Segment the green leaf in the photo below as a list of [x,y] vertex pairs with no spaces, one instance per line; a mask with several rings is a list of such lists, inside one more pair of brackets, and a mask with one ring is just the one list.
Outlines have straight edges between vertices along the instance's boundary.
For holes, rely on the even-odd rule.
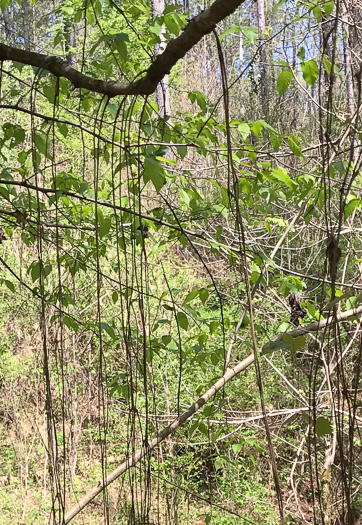
[[99,229],[99,233],[100,237],[103,237],[109,233],[111,226],[111,219],[109,218],[105,218],[103,222],[100,226]]
[[68,127],[65,123],[59,122],[56,123],[56,124],[59,131],[62,135],[66,138],[68,134]]
[[275,12],[288,0],[278,0],[280,1],[276,3],[273,7],[273,13],[277,13]]
[[172,338],[170,335],[165,335],[160,339],[162,339],[162,343],[167,346],[171,342]]
[[119,108],[120,107],[116,104],[112,103],[109,102],[107,105],[107,110],[114,119],[116,118]]
[[144,164],[143,178],[145,183],[151,180],[158,194],[159,193],[166,181],[163,169],[159,162],[155,159],[151,157],[146,157]]
[[172,4],[165,7],[164,11],[164,15],[166,15],[174,11],[179,9],[179,8],[183,6],[181,6],[177,3],[173,5]]
[[262,122],[258,121],[257,121],[253,123],[251,127],[251,131],[255,137],[258,137],[260,134],[263,128],[263,126]]
[[323,57],[323,63],[325,70],[329,76],[331,74],[332,66],[331,62],[328,59],[324,54]]
[[173,14],[173,15],[166,16],[164,20],[165,24],[165,25],[170,32],[171,33],[176,36],[180,33],[180,29],[181,29],[178,23],[178,21],[176,17],[178,15]]
[[15,288],[14,284],[10,281],[5,279],[4,282],[4,283],[11,292],[15,292]]
[[200,288],[199,295],[201,300],[204,305],[209,296],[209,292],[206,288],[202,288],[201,290]]
[[29,155],[30,155],[31,151],[32,150],[25,151],[27,150],[22,150],[24,151],[19,152],[18,156],[18,160],[20,164],[24,164]]
[[302,61],[304,61],[305,57],[305,48],[302,46],[298,48],[297,57]]
[[292,326],[290,322],[284,322],[277,328],[278,332],[285,332],[290,329],[291,329],[291,325]]
[[35,135],[34,139],[35,145],[39,152],[45,155],[47,154],[47,147],[49,144],[49,142],[46,135],[45,134],[40,132],[36,132]]
[[244,141],[247,139],[250,134],[251,131],[249,125],[245,122],[239,123],[238,130],[242,137]]
[[303,77],[306,82],[312,87],[314,86],[315,82],[319,75],[319,69],[317,64],[314,60],[310,60],[301,64],[301,68],[303,73]]
[[197,420],[195,420],[190,427],[189,432],[189,437],[192,437],[198,427],[199,421]]
[[179,237],[179,241],[182,246],[185,247],[187,246],[188,242],[188,240],[186,236],[182,234]]
[[287,336],[290,334],[284,334],[281,338],[279,337],[274,341],[270,341],[264,345],[263,346],[262,348],[261,355],[265,355],[281,349],[285,349],[291,347],[293,343],[293,337],[291,341]]
[[284,94],[288,88],[291,82],[292,78],[292,72],[290,69],[286,69],[281,72],[277,80],[277,89],[280,95]]
[[183,302],[183,305],[187,304],[189,302],[195,298],[199,293],[199,290],[198,289],[190,291]]
[[232,449],[235,454],[236,454],[241,450],[242,450],[244,445],[242,444],[244,443],[236,443],[232,445]]
[[348,202],[344,208],[344,214],[345,218],[347,218],[352,214],[354,210],[361,208],[362,201],[356,197]]
[[126,33],[113,33],[115,34],[110,34],[109,37],[110,38],[120,42],[128,42],[129,40],[129,35]]
[[317,5],[313,10],[313,14],[317,20],[318,22],[321,18],[323,13],[321,7]]
[[206,425],[202,421],[200,422],[199,422],[198,426],[198,430],[203,434],[207,436],[208,436],[208,429]]
[[52,265],[50,263],[46,263],[48,264],[43,265],[43,271],[45,279],[48,275],[49,275],[52,270]]
[[290,188],[293,189],[293,182],[289,175],[288,174],[285,169],[281,168],[277,169],[272,169],[272,173],[276,179],[277,179],[282,182]]
[[327,18],[332,12],[335,6],[335,3],[332,1],[328,2],[324,5],[325,16],[326,14]]
[[149,27],[149,31],[158,36],[160,35],[162,30],[162,26],[158,25],[154,25],[154,26]]
[[270,142],[274,150],[275,151],[279,151],[281,145],[283,140],[283,135],[282,135],[278,133],[270,133],[269,136]]
[[226,187],[222,187],[221,190],[221,195],[223,204],[228,210],[230,207],[230,198],[228,193],[228,189]]
[[299,157],[303,156],[303,155],[300,142],[299,142],[298,138],[293,135],[290,135],[288,138],[288,143],[290,148],[295,155]]
[[30,272],[33,283],[34,282],[40,277],[40,263],[38,262],[34,262],[30,267]]
[[125,42],[121,40],[115,40],[114,43],[114,45],[120,57],[123,61],[127,61],[128,57],[127,48],[127,46]]
[[69,328],[71,328],[75,331],[78,331],[79,327],[79,325],[76,320],[66,315],[63,318],[63,324]]
[[92,211],[93,209],[91,205],[88,204],[84,206],[82,210],[82,217],[84,218],[88,216]]
[[213,352],[211,355],[211,361],[214,366],[216,366],[218,364],[219,360],[220,354],[216,352]]
[[296,338],[295,337],[293,344],[293,350],[297,351],[304,347],[306,343],[306,336],[300,336]]
[[111,227],[111,219],[109,218],[104,218],[102,211],[99,207],[97,211],[98,223],[98,232],[101,238],[108,234]]
[[187,145],[180,145],[176,147],[177,151],[179,155],[182,160],[184,159],[187,153]]
[[215,320],[216,321],[212,321],[209,326],[210,334],[211,334],[215,333],[219,326],[219,322]]
[[25,138],[25,131],[19,126],[15,126],[14,132],[13,135],[13,139],[11,142],[10,147],[12,148],[23,142]]
[[54,47],[56,47],[61,41],[62,43],[63,37],[62,33],[58,33],[55,37],[53,43]]
[[43,88],[43,92],[48,101],[52,104],[54,104],[56,97],[56,95],[54,87],[49,85],[45,85]]
[[8,122],[4,124],[3,123],[4,139],[7,140],[12,139],[10,145],[10,149],[16,146],[25,140],[25,132],[23,128],[16,124],[12,124]]
[[1,0],[1,3],[0,4],[2,12],[4,12],[6,8],[10,6],[11,4],[11,0]]
[[240,32],[240,26],[232,26],[223,32],[219,37],[220,42],[228,35],[233,33],[237,33]]
[[177,322],[179,326],[185,330],[187,330],[189,325],[188,318],[184,312],[178,312],[176,318],[177,316]]
[[[196,100],[197,103],[200,108],[203,112],[205,112],[207,107],[207,100],[205,94],[201,93],[201,92],[197,90],[193,92],[194,97],[195,97],[194,101]],[[190,94],[191,94],[190,92],[189,96],[190,98]]]
[[226,459],[222,456],[220,456],[215,459],[214,466],[216,471],[221,469],[223,465],[224,464],[226,463]]
[[318,437],[323,437],[323,436],[332,434],[333,431],[332,426],[330,420],[322,416],[316,420],[316,433]]
[[244,26],[240,28],[243,33],[248,40],[253,44],[257,41],[258,37],[258,29],[259,28],[255,27]]
[[100,329],[106,331],[110,337],[114,340],[118,339],[117,338],[113,328],[108,323],[104,322],[100,322]]

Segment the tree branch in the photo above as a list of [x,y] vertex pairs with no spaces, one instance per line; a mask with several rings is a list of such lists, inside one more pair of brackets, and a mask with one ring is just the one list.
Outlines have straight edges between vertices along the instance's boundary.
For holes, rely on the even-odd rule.
[[[136,465],[145,455],[149,453],[159,444],[172,434],[199,410],[229,381],[243,370],[250,366],[254,361],[254,354],[251,354],[233,368],[229,368],[217,382],[192,405],[169,425],[161,431],[147,443],[144,444],[139,450],[129,457],[111,473],[107,477],[104,482],[100,480],[97,485],[83,496],[66,514],[64,520],[65,525],[67,524],[80,512],[99,494],[122,474],[130,468]],[[294,338],[313,332],[317,331],[336,321],[338,322],[362,313],[362,305],[357,308],[346,311],[336,316],[332,316],[319,322],[315,322],[305,326],[296,329],[287,333]],[[285,334],[283,333],[278,335],[265,345],[262,350],[270,346],[271,343],[283,338]]]
[[[42,187],[23,181],[17,181],[2,179],[0,179],[0,184],[18,186],[37,191],[46,194],[56,194],[60,191],[62,195],[66,195],[83,201],[88,202],[109,208],[113,210],[124,212],[136,217],[153,222],[155,224],[166,227],[197,238],[204,240],[204,234],[191,231],[182,227],[143,213],[140,213],[131,208],[125,207],[82,195],[69,191]],[[16,212],[10,214],[16,216]]]
[[218,23],[235,11],[245,0],[216,0],[210,7],[191,20],[179,36],[168,43],[164,52],[158,56],[148,69],[146,75],[141,79],[126,85],[116,81],[104,81],[81,73],[72,67],[58,56],[50,56],[17,48],[0,43],[0,61],[10,60],[37,67],[49,71],[57,77],[64,77],[71,81],[76,88],[83,88],[106,95],[110,98],[119,95],[148,95],[154,92],[158,84],[171,70],[178,60],[184,57],[188,51],[207,34],[213,31]]

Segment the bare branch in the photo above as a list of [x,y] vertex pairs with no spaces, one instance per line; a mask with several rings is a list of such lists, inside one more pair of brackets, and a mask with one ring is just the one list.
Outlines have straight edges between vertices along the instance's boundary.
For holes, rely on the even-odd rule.
[[[159,444],[172,434],[198,411],[229,381],[242,371],[248,367],[254,362],[255,356],[251,354],[233,368],[227,370],[220,379],[191,406],[170,424],[149,441],[143,445],[140,449],[127,459],[112,472],[108,475],[104,482],[100,480],[95,487],[88,492],[66,513],[63,523],[67,524],[80,512],[99,494],[109,485],[130,468],[135,466],[145,455],[149,453]],[[319,322],[315,322],[287,333],[291,336],[295,337],[317,331],[331,324],[335,321],[341,321],[362,313],[362,305],[357,308],[346,311],[336,316],[332,316]],[[263,347],[264,350],[270,343],[281,339],[285,334],[282,333],[277,335],[272,341]]]

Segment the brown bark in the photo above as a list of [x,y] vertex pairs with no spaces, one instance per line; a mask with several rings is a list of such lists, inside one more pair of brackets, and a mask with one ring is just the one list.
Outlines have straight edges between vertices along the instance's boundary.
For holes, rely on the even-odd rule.
[[218,23],[234,12],[246,0],[216,0],[210,7],[191,20],[179,36],[168,43],[163,53],[158,56],[142,79],[127,85],[114,81],[103,81],[83,74],[70,66],[67,62],[56,56],[49,56],[8,46],[0,43],[0,61],[13,60],[25,64],[48,70],[58,77],[64,77],[71,81],[75,87],[88,89],[112,97],[119,95],[148,95],[154,92],[160,81],[169,73],[173,66],[207,34],[213,31]]

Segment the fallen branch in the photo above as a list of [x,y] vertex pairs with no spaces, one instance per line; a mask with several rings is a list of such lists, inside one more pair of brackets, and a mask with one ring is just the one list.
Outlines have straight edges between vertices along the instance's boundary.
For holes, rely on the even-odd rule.
[[149,95],[154,92],[159,83],[171,70],[178,60],[182,58],[207,34],[213,31],[218,23],[234,12],[245,0],[216,0],[211,6],[192,19],[178,37],[170,41],[162,54],[158,55],[147,71],[146,75],[138,81],[125,84],[115,81],[105,81],[81,73],[72,67],[64,60],[57,56],[51,56],[16,48],[5,44],[0,44],[0,61],[10,60],[37,67],[49,71],[57,77],[65,77],[77,88],[83,88],[106,95],[110,98],[119,95]]
[[[232,369],[229,368],[218,381],[191,406],[177,418],[131,456],[127,458],[124,462],[108,475],[104,482],[100,480],[95,487],[88,492],[66,513],[63,523],[67,524],[80,512],[99,494],[122,474],[130,468],[135,466],[145,455],[149,453],[159,444],[172,434],[198,411],[230,380],[254,362],[254,354],[251,354]],[[318,331],[331,324],[335,321],[338,322],[362,313],[362,306],[328,318],[296,329],[287,333],[294,338],[313,332]],[[281,340],[285,334],[282,333],[273,338],[270,343],[264,346],[262,350],[270,345],[271,342],[275,342]]]

